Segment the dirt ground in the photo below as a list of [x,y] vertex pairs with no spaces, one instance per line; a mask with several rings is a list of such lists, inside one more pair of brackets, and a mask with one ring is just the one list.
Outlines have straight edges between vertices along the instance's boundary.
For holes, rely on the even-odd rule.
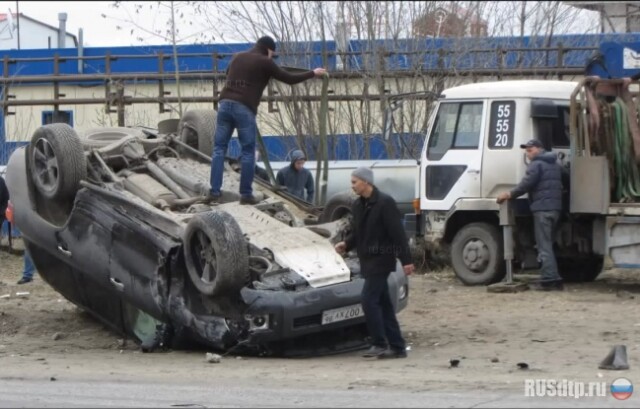
[[[403,331],[411,347],[408,358],[390,361],[366,360],[356,353],[301,359],[251,358],[226,357],[218,364],[207,363],[203,352],[176,351],[145,354],[131,341],[125,341],[64,299],[38,277],[32,283],[16,286],[22,270],[22,256],[8,254],[4,246],[0,251],[0,379],[64,378],[126,381],[130,379],[190,381],[212,379],[223,374],[225,378],[262,385],[278,384],[346,389],[389,388],[411,391],[432,390],[521,389],[525,378],[543,378],[609,382],[623,376],[635,382],[640,376],[640,318],[637,313],[640,301],[640,271],[612,271],[604,273],[595,283],[567,285],[568,291],[545,293],[529,291],[516,294],[489,294],[484,287],[465,287],[458,282],[450,271],[412,275],[409,307],[399,314]],[[626,371],[598,370],[598,364],[615,344],[626,344],[631,369]],[[458,368],[450,368],[450,359],[460,359]],[[517,369],[520,362],[528,363],[529,370]]]

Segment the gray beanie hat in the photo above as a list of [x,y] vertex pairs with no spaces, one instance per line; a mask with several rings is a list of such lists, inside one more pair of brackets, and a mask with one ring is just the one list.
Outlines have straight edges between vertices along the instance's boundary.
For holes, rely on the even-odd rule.
[[356,177],[372,185],[374,184],[374,176],[373,172],[370,168],[364,167],[359,167],[352,172],[352,176]]

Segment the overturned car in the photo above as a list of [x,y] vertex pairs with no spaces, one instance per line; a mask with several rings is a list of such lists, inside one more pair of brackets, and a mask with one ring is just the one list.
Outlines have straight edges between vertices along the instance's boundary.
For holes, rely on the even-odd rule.
[[[360,298],[363,282],[355,253],[342,258],[332,247],[348,233],[349,223],[345,218],[322,224],[307,205],[256,178],[253,194],[262,201],[256,205],[239,205],[239,164],[230,158],[226,162],[222,200],[215,204],[208,201],[211,141],[215,124],[215,111],[188,111],[176,127],[159,125],[159,129],[139,128],[100,128],[78,133],[66,124],[50,124],[37,129],[27,147],[15,150],[8,163],[7,180],[14,208],[14,218],[42,278],[62,295],[116,331],[135,337],[147,351],[160,346],[178,347],[197,344],[218,349],[260,354],[292,354],[361,348],[366,332]],[[407,306],[408,284],[400,266],[390,275],[389,284],[397,311]]]

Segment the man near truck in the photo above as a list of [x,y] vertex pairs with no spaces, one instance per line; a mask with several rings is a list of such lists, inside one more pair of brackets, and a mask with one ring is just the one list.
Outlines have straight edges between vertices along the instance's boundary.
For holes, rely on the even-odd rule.
[[529,195],[530,209],[533,214],[534,226],[534,232],[538,254],[538,258],[541,263],[541,276],[539,282],[533,286],[533,290],[548,291],[556,290],[563,291],[562,279],[559,274],[553,248],[555,232],[562,208],[563,180],[563,169],[557,162],[557,157],[555,153],[545,151],[541,142],[536,139],[532,139],[519,147],[526,150],[526,155],[530,162],[524,177],[516,187],[509,192],[504,192],[498,195],[497,204],[509,199],[515,199],[526,193]]

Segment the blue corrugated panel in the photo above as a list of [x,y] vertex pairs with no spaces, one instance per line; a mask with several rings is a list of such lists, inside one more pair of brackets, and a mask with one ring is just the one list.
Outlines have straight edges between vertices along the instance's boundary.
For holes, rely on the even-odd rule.
[[614,78],[631,77],[640,73],[640,39],[633,42],[626,42],[622,43],[616,42],[605,42],[600,47],[600,58],[595,58],[589,66],[589,75],[596,75],[605,78]]
[[[404,146],[398,134],[392,135],[390,141],[395,157],[390,158],[387,151],[385,142],[380,134],[375,134],[368,138],[370,159],[409,159],[420,155],[425,135],[419,134],[403,134],[404,143],[413,150],[411,152]],[[328,137],[328,147],[330,159],[335,160],[356,160],[365,159],[365,144],[362,135],[341,134]],[[289,159],[290,152],[300,148],[297,138],[293,136],[264,136],[264,141],[271,161],[283,161]],[[304,149],[307,153],[309,160],[316,160],[318,138],[306,138]],[[229,145],[228,155],[232,157],[239,157],[241,153],[240,145],[235,137]]]

